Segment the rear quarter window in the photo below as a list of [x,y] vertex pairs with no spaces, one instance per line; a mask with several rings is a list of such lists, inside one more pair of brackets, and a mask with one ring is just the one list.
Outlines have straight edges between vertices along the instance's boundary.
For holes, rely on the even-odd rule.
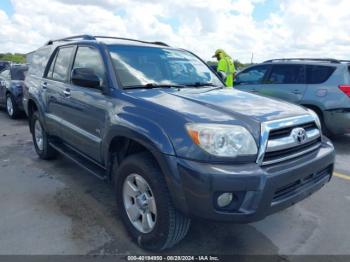
[[28,54],[27,55],[26,57],[29,68],[29,73],[30,75],[34,75],[40,77],[42,77],[44,73],[47,63],[51,53],[51,47],[43,47],[45,48],[38,49],[38,50]]
[[307,84],[319,84],[323,83],[329,79],[329,78],[335,70],[337,68],[330,66],[311,65],[307,65],[306,72],[307,70]]

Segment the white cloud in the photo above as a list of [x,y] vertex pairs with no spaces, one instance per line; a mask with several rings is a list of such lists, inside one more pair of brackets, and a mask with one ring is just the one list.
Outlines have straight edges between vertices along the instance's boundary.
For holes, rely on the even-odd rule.
[[279,0],[280,8],[263,21],[254,21],[253,12],[257,4],[265,0],[190,0],[165,1],[149,0],[46,0],[11,0],[14,7],[14,14],[9,17],[4,11],[0,10],[0,52],[30,52],[49,40],[70,35],[88,33],[102,35],[111,35],[166,42],[173,46],[182,47],[193,51],[204,59],[209,59],[216,48],[224,48],[235,58],[245,62],[249,62],[252,51],[256,62],[271,58],[304,56],[309,57],[326,57],[349,58],[350,36],[347,32],[350,25],[350,17],[348,13],[350,3],[346,0],[320,0],[316,1],[300,0]]

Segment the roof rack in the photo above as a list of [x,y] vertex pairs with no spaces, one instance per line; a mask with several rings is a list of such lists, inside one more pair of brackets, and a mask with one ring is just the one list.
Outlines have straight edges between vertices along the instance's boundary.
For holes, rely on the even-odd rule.
[[83,35],[75,35],[77,36],[73,36],[59,39],[54,40],[50,40],[45,44],[47,45],[51,45],[55,42],[69,41],[78,40],[97,40],[97,38],[114,39],[122,40],[133,41],[142,43],[159,45],[166,46],[170,46],[166,44],[166,43],[158,41],[152,42],[145,41],[127,38],[120,37],[102,36]]
[[52,45],[54,42],[69,41],[82,39],[80,40],[96,40],[94,36],[88,35],[77,35],[75,36],[74,36],[63,38],[58,39],[54,40],[50,40],[45,44],[48,45]]
[[[275,62],[282,61],[300,61],[315,61],[326,62],[337,63],[346,62],[346,60],[340,60],[329,58],[283,58],[279,59],[273,59],[262,62],[265,63]],[[348,62],[350,62],[349,60]]]

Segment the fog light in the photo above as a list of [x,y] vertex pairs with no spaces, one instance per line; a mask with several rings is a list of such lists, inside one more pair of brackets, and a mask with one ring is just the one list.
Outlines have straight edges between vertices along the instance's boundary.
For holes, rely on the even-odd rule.
[[233,198],[233,194],[231,193],[224,193],[220,195],[219,196],[217,199],[217,205],[222,208],[223,207],[228,206],[231,202]]

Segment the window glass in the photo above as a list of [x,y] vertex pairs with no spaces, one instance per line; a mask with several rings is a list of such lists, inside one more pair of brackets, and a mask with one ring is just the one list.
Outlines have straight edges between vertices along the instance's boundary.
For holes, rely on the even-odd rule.
[[307,68],[307,83],[310,84],[319,84],[325,82],[335,70],[335,67],[328,66],[308,65]]
[[10,63],[5,61],[0,61],[0,71],[4,70],[4,69],[8,68]]
[[28,68],[24,66],[19,66],[21,67],[15,67],[11,69],[11,76],[12,80],[22,80],[22,82],[25,78],[25,75],[28,69]]
[[46,46],[41,48],[34,52],[32,52],[26,55],[26,60],[29,66],[29,74],[37,76],[42,77],[52,50],[52,46]]
[[46,77],[48,78],[52,78],[53,76],[53,71],[55,63],[55,61],[57,57],[58,52],[57,51],[54,57],[51,62],[49,70],[47,73]]
[[304,67],[301,65],[274,65],[272,69],[271,73],[267,81],[268,84],[298,84],[305,83],[305,78]]
[[266,66],[258,66],[250,68],[244,71],[237,75],[236,79],[235,77],[235,82],[237,82],[237,84],[260,84],[263,79],[268,69],[268,68],[267,64]]
[[100,78],[101,86],[104,86],[106,81],[104,65],[103,66],[103,61],[98,50],[94,48],[90,47],[80,46],[82,47],[78,47],[78,48],[74,63],[73,68],[88,68],[93,70],[96,75]]
[[150,47],[126,46],[112,45],[109,48],[113,63],[118,77],[124,87],[129,87],[150,84],[162,85],[160,84],[173,85],[182,85],[200,83],[209,83],[215,85],[222,86],[222,84],[215,74],[200,60],[189,52],[167,48]]
[[1,77],[7,79],[11,78],[10,77],[10,70],[8,69],[5,70],[0,73],[0,75]]
[[71,58],[73,53],[73,47],[65,47],[59,49],[57,57],[55,63],[52,78],[59,81],[66,81],[68,80],[68,76],[70,61]]

